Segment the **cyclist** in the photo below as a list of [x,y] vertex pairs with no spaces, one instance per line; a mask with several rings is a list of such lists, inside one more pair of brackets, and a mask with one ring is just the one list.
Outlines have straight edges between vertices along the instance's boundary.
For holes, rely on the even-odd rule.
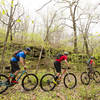
[[91,56],[88,61],[88,68],[91,73],[92,71],[92,65],[94,64],[95,66],[94,58],[95,57]]
[[11,66],[11,70],[12,76],[9,78],[13,78],[12,79],[11,83],[18,83],[15,79],[15,78],[20,70],[20,68],[18,62],[20,62],[24,67],[24,69],[26,69],[25,62],[26,55],[28,55],[31,50],[29,47],[27,48],[26,49],[17,51],[13,56],[10,61]]
[[55,78],[55,81],[60,77],[61,73],[61,62],[64,61],[65,61],[65,62],[68,67],[69,70],[70,68],[68,62],[67,61],[69,52],[68,54],[68,52],[64,52],[64,55],[60,54],[58,55],[55,62],[54,61],[54,66],[56,70],[57,74]]

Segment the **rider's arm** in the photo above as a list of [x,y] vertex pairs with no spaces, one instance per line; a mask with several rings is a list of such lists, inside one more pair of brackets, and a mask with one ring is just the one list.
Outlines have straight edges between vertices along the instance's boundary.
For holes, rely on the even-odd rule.
[[95,66],[95,62],[93,61],[94,66]]
[[24,67],[25,68],[26,68],[25,64],[25,60],[21,57],[20,58],[20,62]]
[[69,68],[69,65],[66,59],[65,58],[65,62]]

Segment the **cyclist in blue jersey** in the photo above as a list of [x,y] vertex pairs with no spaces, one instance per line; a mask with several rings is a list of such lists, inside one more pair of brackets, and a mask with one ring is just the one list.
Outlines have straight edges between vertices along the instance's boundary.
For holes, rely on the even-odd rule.
[[32,50],[29,48],[24,49],[26,50],[21,50],[14,54],[10,61],[11,65],[11,74],[12,72],[13,76],[9,78],[13,78],[12,79],[11,83],[18,83],[15,79],[15,78],[20,70],[19,64],[18,63],[20,62],[24,68],[25,69],[26,69],[25,62],[26,55],[30,53],[29,52]]

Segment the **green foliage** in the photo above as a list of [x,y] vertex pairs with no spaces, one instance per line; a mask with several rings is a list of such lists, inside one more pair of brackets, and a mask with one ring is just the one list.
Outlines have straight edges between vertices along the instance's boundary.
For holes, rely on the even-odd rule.
[[6,31],[4,29],[0,29],[0,42],[3,42],[4,40],[5,35]]

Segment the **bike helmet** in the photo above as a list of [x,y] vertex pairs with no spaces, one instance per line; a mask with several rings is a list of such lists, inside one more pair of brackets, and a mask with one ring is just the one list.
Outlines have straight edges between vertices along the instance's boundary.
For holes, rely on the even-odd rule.
[[92,56],[89,58],[93,59],[95,57]]
[[70,54],[68,52],[64,52],[65,56],[66,55]]
[[29,52],[31,51],[31,50],[28,46],[25,50]]

